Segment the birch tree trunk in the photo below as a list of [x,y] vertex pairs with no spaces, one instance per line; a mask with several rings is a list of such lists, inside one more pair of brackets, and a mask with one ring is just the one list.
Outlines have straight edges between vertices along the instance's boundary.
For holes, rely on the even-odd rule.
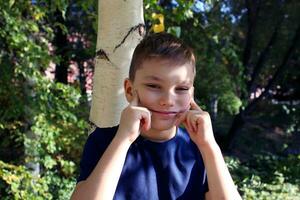
[[133,51],[139,41],[143,38],[145,31],[144,32],[143,7],[143,0],[98,0],[98,24],[97,47],[97,52],[96,63],[93,82],[93,89],[92,102],[90,114],[90,121],[99,127],[111,127],[117,125],[119,122],[121,112],[127,104],[124,94],[123,87],[123,81],[128,75],[129,67]]

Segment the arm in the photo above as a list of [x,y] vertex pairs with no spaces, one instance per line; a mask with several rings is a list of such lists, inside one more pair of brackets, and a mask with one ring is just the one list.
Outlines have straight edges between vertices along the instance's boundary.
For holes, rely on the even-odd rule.
[[[150,128],[150,113],[147,109],[137,106],[137,100],[133,100],[127,108],[123,110],[121,117],[119,128],[114,138],[103,154],[101,158],[98,162],[96,166],[88,178],[84,181],[79,182],[76,186],[71,198],[73,200],[90,199],[88,200],[97,199],[103,199],[108,200],[113,199],[115,192],[123,167],[128,150],[133,141],[137,138],[140,133],[140,129],[146,130]],[[143,119],[144,124],[140,124],[140,121]]]
[[210,117],[208,113],[201,110],[201,109],[192,99],[191,105],[191,109],[181,117],[180,121],[182,121],[188,132],[191,138],[198,148],[201,153],[207,173],[209,190],[206,195],[206,199],[210,199],[217,200],[221,199],[236,200],[242,200],[235,186],[228,169],[224,160],[220,149],[214,138],[213,133]]
[[72,196],[71,200],[82,199],[112,199],[116,189],[117,185],[123,166],[125,159],[130,143],[123,140],[117,136],[116,136],[106,150],[99,161],[95,168],[87,179],[78,183]]
[[211,199],[221,199],[240,200],[241,198],[235,186],[231,176],[224,160],[222,154],[218,145],[216,144],[211,144],[206,146],[198,147],[200,151],[203,158],[205,167],[207,172],[209,190],[206,195],[206,199],[210,200]]

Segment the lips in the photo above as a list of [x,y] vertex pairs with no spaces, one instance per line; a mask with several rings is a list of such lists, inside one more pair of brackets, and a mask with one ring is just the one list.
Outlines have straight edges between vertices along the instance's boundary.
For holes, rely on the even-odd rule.
[[169,111],[153,111],[152,109],[152,112],[156,112],[156,113],[168,115],[177,114],[177,112]]
[[167,118],[173,117],[177,115],[178,112],[172,111],[163,111],[149,110],[153,113],[151,114],[156,114],[162,117]]
[[176,111],[162,111],[164,110],[160,111],[158,110],[148,109],[152,112],[163,114],[175,114],[179,112]]
[[151,112],[160,114],[165,115],[175,115],[179,113],[183,113],[189,110],[189,106],[188,108],[180,110],[181,111],[160,111],[147,108],[151,111]]

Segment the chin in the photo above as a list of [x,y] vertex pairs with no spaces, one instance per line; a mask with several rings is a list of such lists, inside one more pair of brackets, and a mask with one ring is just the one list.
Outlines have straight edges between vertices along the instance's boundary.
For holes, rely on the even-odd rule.
[[163,131],[168,130],[174,127],[175,125],[173,121],[171,122],[163,122],[161,121],[157,123],[153,123],[151,126],[151,128],[159,131]]

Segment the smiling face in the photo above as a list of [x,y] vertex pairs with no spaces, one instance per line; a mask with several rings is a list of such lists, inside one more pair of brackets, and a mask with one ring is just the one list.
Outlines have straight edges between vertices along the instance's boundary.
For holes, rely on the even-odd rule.
[[193,93],[194,67],[190,64],[177,65],[168,60],[163,60],[156,58],[151,58],[153,59],[146,60],[136,72],[134,81],[126,80],[125,85],[126,96],[129,102],[132,98],[132,91],[135,89],[138,95],[140,106],[146,107],[147,109],[151,111],[151,128],[149,133],[143,133],[151,139],[156,140],[170,139],[170,135],[174,134],[175,126],[175,122],[177,115],[189,109],[190,104]]

